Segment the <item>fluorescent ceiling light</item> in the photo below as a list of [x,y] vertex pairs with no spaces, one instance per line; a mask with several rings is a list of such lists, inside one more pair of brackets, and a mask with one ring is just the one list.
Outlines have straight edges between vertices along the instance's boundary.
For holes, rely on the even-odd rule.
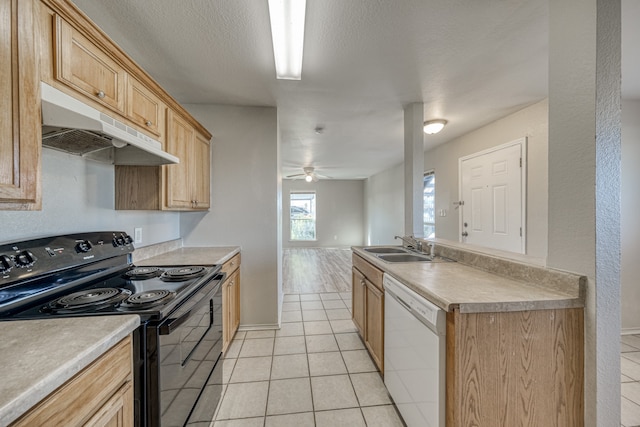
[[268,0],[275,62],[277,79],[300,80],[301,78],[303,53],[306,0]]
[[424,127],[423,129],[426,134],[435,134],[441,131],[445,125],[446,125],[447,121],[443,119],[435,119],[437,120],[432,120],[424,122]]

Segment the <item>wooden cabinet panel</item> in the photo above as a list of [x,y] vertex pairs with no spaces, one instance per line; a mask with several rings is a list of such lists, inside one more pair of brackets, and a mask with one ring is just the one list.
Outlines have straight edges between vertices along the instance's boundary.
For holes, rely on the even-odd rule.
[[200,209],[208,209],[210,206],[210,178],[211,174],[210,149],[210,141],[200,134],[196,133],[193,162],[193,178],[195,208]]
[[134,78],[129,76],[127,84],[127,114],[128,118],[145,130],[160,139],[165,127],[165,104],[152,92]]
[[[103,421],[105,425],[133,426],[133,393],[128,391],[127,387],[131,388],[132,382],[132,344],[131,337],[127,337],[61,387],[46,398],[15,422],[12,426],[74,426],[87,424],[89,420]],[[121,423],[113,424],[114,420]]]
[[133,391],[133,387],[131,383],[127,383],[101,408],[98,411],[86,424],[93,427],[125,427],[132,426],[133,415],[133,404],[134,398]]
[[352,260],[353,266],[359,270],[369,281],[379,289],[383,291],[383,271],[374,266],[365,260],[361,257],[353,253]]
[[353,266],[352,273],[352,318],[372,358],[380,371],[384,373],[384,303],[383,280],[383,271],[369,263],[358,255],[353,254],[352,259]]
[[165,173],[165,179],[164,184],[166,193],[165,204],[166,209],[189,210],[205,210],[209,208],[210,202],[210,142],[200,134],[182,117],[169,109],[167,115],[166,151],[180,158],[180,163],[176,165],[169,165],[163,166]]
[[514,312],[484,313],[461,313],[457,311],[447,313],[446,404],[446,426],[513,426],[518,425],[583,427],[584,364],[583,309],[563,309]]
[[384,372],[383,366],[384,362],[383,353],[384,355],[384,293],[366,279],[366,329],[365,342],[370,354],[380,371]]
[[221,272],[226,273],[228,278],[237,268],[239,268],[241,261],[241,255],[242,254],[238,253],[231,258],[222,265]]
[[223,315],[223,352],[225,352],[239,327],[240,321],[240,254],[237,254],[224,264],[221,271],[227,273],[227,278],[222,285]]
[[38,3],[31,0],[0,0],[0,88],[0,209],[29,210],[41,208],[41,134],[39,76],[37,19],[36,10]]
[[180,158],[180,163],[178,164],[164,166],[166,173],[166,206],[169,208],[188,208],[192,207],[193,195],[193,190],[190,184],[190,161],[192,157],[190,153],[193,147],[195,135],[193,127],[178,115],[171,110],[168,110],[167,119],[167,134],[166,151]]
[[60,16],[56,15],[54,23],[54,58],[55,62],[54,71],[54,78],[86,96],[91,99],[120,112],[124,112],[125,102],[125,71],[109,56],[93,44],[77,30],[63,20]]
[[365,314],[366,284],[364,275],[357,269],[353,266],[352,271],[352,319],[359,331],[360,334],[364,339],[365,335],[365,321],[366,323]]

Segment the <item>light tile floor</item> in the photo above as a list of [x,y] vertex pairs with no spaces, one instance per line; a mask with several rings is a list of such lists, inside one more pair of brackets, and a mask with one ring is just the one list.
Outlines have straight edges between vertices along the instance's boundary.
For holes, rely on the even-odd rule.
[[296,426],[337,427],[341,426],[400,427],[404,424],[390,398],[382,380],[356,331],[350,314],[351,293],[323,293],[319,294],[284,295],[282,326],[280,330],[238,332],[225,355],[223,370],[225,389],[212,427],[279,427]]
[[640,426],[640,334],[638,335],[624,335],[621,339],[621,426],[626,427],[636,427]]

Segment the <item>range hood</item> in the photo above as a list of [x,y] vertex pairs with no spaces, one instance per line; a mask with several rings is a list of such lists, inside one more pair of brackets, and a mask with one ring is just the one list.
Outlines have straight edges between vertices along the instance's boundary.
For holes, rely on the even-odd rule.
[[161,143],[145,135],[115,119],[41,81],[42,115],[42,140],[43,146],[95,160],[118,165],[140,165],[151,166],[180,163],[178,158],[162,150]]

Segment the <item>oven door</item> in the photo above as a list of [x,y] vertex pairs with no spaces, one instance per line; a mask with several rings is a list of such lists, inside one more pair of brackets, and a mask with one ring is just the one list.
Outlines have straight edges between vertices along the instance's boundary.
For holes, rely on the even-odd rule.
[[166,427],[181,426],[203,421],[210,422],[221,397],[222,385],[222,363],[218,363],[222,348],[222,312],[221,283],[224,276],[219,275],[203,287],[168,318],[157,326],[155,336],[157,340],[155,360],[159,363],[149,376],[149,425]]

